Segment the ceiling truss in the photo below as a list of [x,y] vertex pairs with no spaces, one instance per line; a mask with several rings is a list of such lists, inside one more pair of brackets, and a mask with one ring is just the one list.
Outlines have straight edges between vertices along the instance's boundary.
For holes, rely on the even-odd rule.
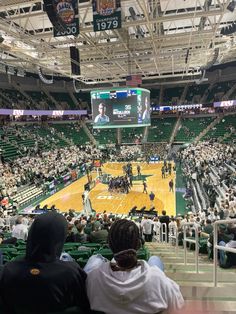
[[[213,57],[215,49],[219,47],[219,57],[216,63],[236,60],[236,46],[235,35],[225,36],[220,34],[220,29],[236,20],[236,12],[228,12],[227,7],[231,0],[122,0],[122,29],[99,32],[93,32],[92,17],[92,5],[90,1],[79,4],[80,35],[76,38],[72,36],[66,37],[54,38],[52,26],[44,10],[42,1],[0,0],[0,32],[5,40],[0,45],[0,62],[37,73],[37,69],[39,65],[45,74],[53,74],[71,77],[83,82],[91,84],[99,82],[114,83],[125,81],[126,76],[132,74],[141,74],[144,80],[152,80],[156,78],[190,76],[201,76],[201,70]],[[69,52],[69,46],[76,46],[80,52],[80,60],[81,76],[72,76]],[[136,14],[135,20],[131,17],[129,10],[132,7]]]

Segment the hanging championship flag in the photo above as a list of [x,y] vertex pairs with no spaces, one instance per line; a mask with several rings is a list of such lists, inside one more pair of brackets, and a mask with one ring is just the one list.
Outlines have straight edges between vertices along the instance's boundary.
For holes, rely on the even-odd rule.
[[93,25],[94,31],[101,31],[121,28],[121,7],[120,0],[93,0]]
[[52,0],[53,8],[54,12],[56,13],[56,17],[61,24],[63,24],[63,29],[59,29],[55,27],[54,28],[54,37],[68,36],[71,35],[77,36],[79,33],[79,28],[78,7],[78,0]]

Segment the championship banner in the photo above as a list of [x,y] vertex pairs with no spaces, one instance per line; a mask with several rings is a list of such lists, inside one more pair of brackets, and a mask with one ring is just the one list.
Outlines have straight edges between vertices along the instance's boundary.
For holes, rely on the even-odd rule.
[[97,31],[101,31],[113,29],[117,29],[121,28],[121,7],[120,0],[93,0],[93,27],[95,32]]
[[78,7],[78,0],[52,0],[53,8],[59,21],[64,24],[64,30],[56,29],[54,26],[54,37],[68,36],[71,35],[77,36],[79,33],[79,28]]

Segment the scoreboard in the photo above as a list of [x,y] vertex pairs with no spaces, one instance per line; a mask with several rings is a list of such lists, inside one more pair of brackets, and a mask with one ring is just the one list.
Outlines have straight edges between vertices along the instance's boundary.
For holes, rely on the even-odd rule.
[[92,116],[94,128],[108,128],[131,127],[142,127],[151,125],[150,114],[150,91],[145,89],[139,88],[121,88],[119,89],[103,90],[91,91]]

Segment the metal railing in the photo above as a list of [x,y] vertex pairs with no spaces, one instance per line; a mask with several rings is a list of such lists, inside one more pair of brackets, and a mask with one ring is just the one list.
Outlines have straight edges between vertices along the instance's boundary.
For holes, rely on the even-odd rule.
[[179,235],[177,226],[169,226],[169,242],[172,246],[173,245],[175,240],[175,246],[177,252],[178,250],[178,235]]
[[160,232],[161,236],[161,242],[163,242],[167,243],[168,242],[167,235],[168,237],[167,230],[167,225],[166,223],[162,223],[161,226]]
[[213,253],[214,263],[213,276],[214,286],[217,287],[217,283],[218,275],[217,277],[218,255],[218,250],[221,250],[225,252],[229,252],[234,253],[236,254],[236,248],[232,248],[218,245],[218,228],[217,226],[221,224],[229,224],[236,223],[236,219],[231,219],[229,220],[220,220],[215,222],[214,225],[214,237],[213,248],[214,252]]
[[156,235],[154,237],[155,240],[160,243],[164,242],[167,243],[167,224],[165,223],[160,223],[160,225],[158,225],[156,231]]
[[[184,264],[187,265],[187,242],[195,244],[195,269],[198,274],[199,270],[199,266],[198,257],[199,252],[198,233],[198,228],[195,223],[184,223],[183,226],[183,231],[184,235],[183,239],[184,251]],[[186,231],[187,227],[190,229],[195,230],[195,239],[191,239],[187,237]]]

